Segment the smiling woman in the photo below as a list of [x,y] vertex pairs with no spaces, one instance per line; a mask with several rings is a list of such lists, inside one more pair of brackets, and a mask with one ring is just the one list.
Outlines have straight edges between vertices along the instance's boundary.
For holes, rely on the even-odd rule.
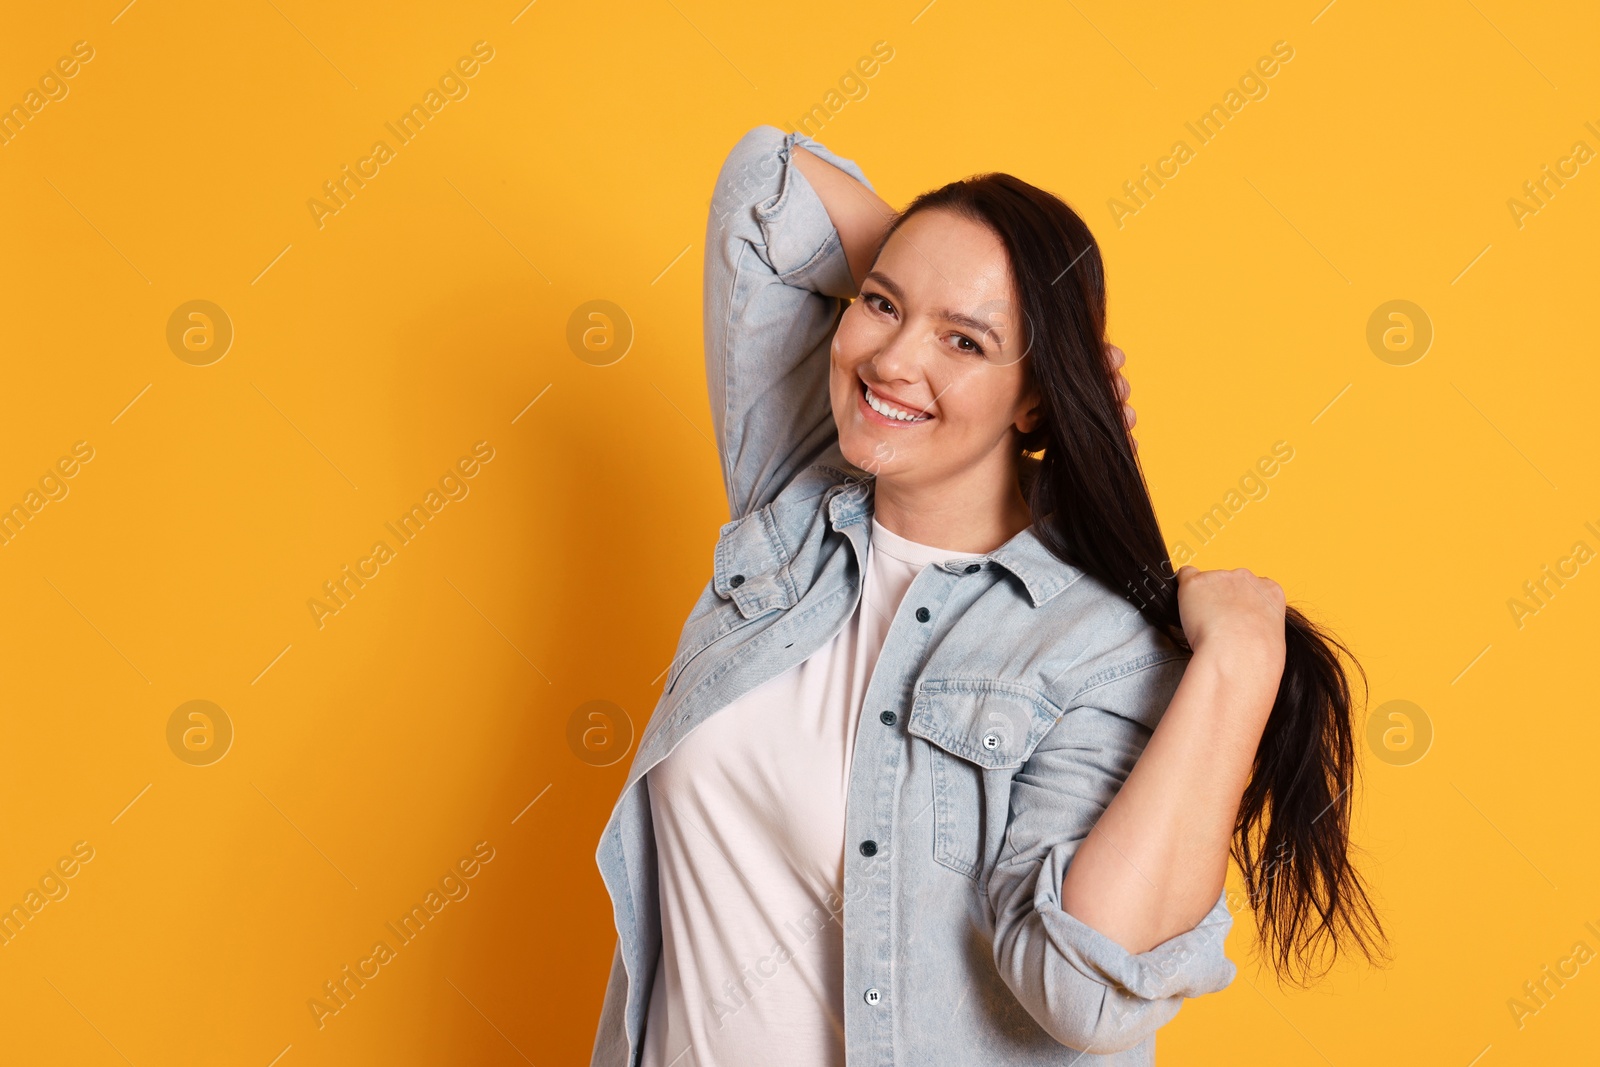
[[[995,486],[1012,506],[1016,450],[1041,453],[1041,476],[1030,481],[1018,526],[1034,527],[1054,556],[1084,569],[1129,600],[1178,646],[1199,654],[1156,737],[1063,882],[1063,906],[1131,949],[1153,946],[1199,911],[1225,877],[1229,838],[1280,973],[1300,979],[1326,966],[1342,945],[1374,958],[1382,930],[1348,855],[1349,788],[1355,775],[1351,694],[1339,643],[1285,603],[1282,588],[1245,570],[1204,572],[1185,565],[1174,574],[1137,461],[1114,425],[1117,398],[1103,356],[1107,290],[1098,247],[1083,220],[1059,198],[1008,174],[987,174],[945,184],[874,227],[839,221],[843,246],[874,262],[834,341],[834,369],[869,362],[875,374],[982,400],[938,404],[970,427],[967,437],[946,434],[944,455],[873,449],[878,514],[896,516],[893,525],[948,532],[972,521],[962,507]],[[858,337],[847,328],[853,311],[872,302],[872,284],[898,272],[902,315]],[[998,362],[957,361],[977,372],[952,374],[948,352],[984,347],[947,331],[981,317],[949,309],[984,308]],[[827,165],[800,148],[800,169],[837,187]],[[993,467],[985,428],[998,424],[1005,433]],[[999,477],[960,487],[971,467],[998,469]],[[1150,871],[1169,874],[1180,889],[1156,889]],[[1219,744],[1214,729],[1220,721],[1235,730]],[[845,421],[839,419],[841,448],[851,449]],[[1170,833],[1179,820],[1186,824],[1181,840]]]
[[[1224,888],[1231,838],[1265,934],[1294,963],[1324,938],[1368,948],[1364,893],[1346,857],[1351,757],[1348,689],[1338,659],[1272,582],[1243,571],[1172,571],[1134,453],[1119,352],[1106,345],[1103,266],[1083,221],[1050,194],[1004,174],[946,184],[895,213],[856,166],[804,135],[764,125],[744,134],[722,166],[707,227],[704,299],[707,385],[731,519],[720,528],[712,576],[685,624],[666,688],[647,725],[596,852],[619,932],[592,1067],[845,1062],[1121,1067],[1153,1063],[1155,1034],[1189,998],[1226,988],[1236,972],[1222,948],[1232,921]],[[793,921],[820,911],[834,919],[817,929]]]
[[[1012,327],[1004,271],[980,270],[969,277],[951,274],[947,264],[1003,262],[1004,248],[993,232],[978,223],[949,213],[927,211],[905,222],[899,240],[886,244],[862,282],[859,298],[844,312],[833,342],[834,412],[842,452],[849,461],[878,475],[877,515],[886,525],[915,540],[976,550],[1029,524],[1029,513],[1015,476],[1016,434],[1033,431],[1041,415],[1039,394],[1026,379],[1020,354],[1024,341]],[[951,540],[975,505],[996,522]]]

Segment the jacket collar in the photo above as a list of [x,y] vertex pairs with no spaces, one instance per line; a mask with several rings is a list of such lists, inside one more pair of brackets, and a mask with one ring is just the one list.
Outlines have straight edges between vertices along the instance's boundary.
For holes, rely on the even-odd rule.
[[[1044,604],[1079,579],[1085,572],[1055,556],[1036,534],[1035,523],[986,555],[960,558],[935,565],[956,573],[974,561],[991,561],[1000,565],[1022,582],[1034,607]],[[828,501],[829,520],[834,529],[849,536],[848,528],[858,524],[866,528],[873,511],[875,475],[849,464],[842,472],[847,477],[829,491],[833,494]],[[1025,495],[1039,471],[1040,460],[1025,454],[1020,459],[1019,482]]]

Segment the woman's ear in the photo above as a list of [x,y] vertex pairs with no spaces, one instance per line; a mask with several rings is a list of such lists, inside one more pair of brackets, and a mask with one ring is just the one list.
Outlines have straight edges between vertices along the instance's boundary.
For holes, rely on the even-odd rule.
[[1036,387],[1029,385],[1025,389],[1020,405],[1022,413],[1015,421],[1016,428],[1023,434],[1030,434],[1039,427],[1044,415],[1042,401]]

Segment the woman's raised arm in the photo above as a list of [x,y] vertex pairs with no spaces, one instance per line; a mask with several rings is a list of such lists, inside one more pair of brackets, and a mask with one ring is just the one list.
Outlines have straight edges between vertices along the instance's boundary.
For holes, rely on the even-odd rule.
[[855,286],[858,290],[865,274],[870,270],[878,249],[896,212],[890,205],[869,188],[797,144],[792,150],[794,162],[822,202],[841,240]]
[[[731,520],[751,513],[774,499],[798,472],[817,462],[838,462],[837,437],[829,397],[829,354],[833,333],[848,298],[856,293],[842,244],[821,201],[794,160],[803,154],[852,182],[842,169],[856,164],[801,136],[766,124],[750,130],[733,146],[718,174],[706,227],[703,308],[706,383]],[[802,139],[837,162],[827,162],[798,147]]]

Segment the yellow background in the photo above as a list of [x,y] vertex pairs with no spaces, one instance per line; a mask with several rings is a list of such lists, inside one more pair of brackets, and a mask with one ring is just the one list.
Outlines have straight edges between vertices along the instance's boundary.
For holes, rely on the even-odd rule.
[[[722,156],[751,125],[794,123],[881,39],[895,54],[816,135],[862,165],[890,202],[977,170],[1008,170],[1067,197],[1096,230],[1109,266],[1112,338],[1127,350],[1142,454],[1170,544],[1281,439],[1295,454],[1195,561],[1267,574],[1350,644],[1370,674],[1371,703],[1412,700],[1433,724],[1432,749],[1408,766],[1382,761],[1364,741],[1356,835],[1398,958],[1387,971],[1347,965],[1312,992],[1281,991],[1253,962],[1246,914],[1229,942],[1241,974],[1226,992],[1190,1002],[1159,1038],[1162,1063],[1545,1065],[1593,1057],[1600,965],[1592,961],[1519,1027],[1506,1003],[1583,942],[1600,952],[1600,866],[1595,849],[1596,704],[1590,680],[1600,609],[1600,565],[1590,562],[1520,628],[1506,603],[1581,540],[1600,549],[1592,321],[1600,164],[1590,163],[1520,228],[1506,203],[1600,125],[1595,15],[1578,4],[1246,4],[1205,12],[1112,4],[836,3],[759,7],[706,0],[363,5],[102,0],[12,10],[0,39],[0,103],[18,102],[81,39],[95,55],[0,153],[6,236],[0,278],[0,505],[19,502],[78,440],[95,454],[0,552],[5,774],[0,775],[0,906],[21,901],[79,840],[95,855],[0,953],[0,1025],[7,1063],[257,1064],[587,1064],[614,936],[592,852],[628,763],[591,767],[567,742],[574,709],[612,700],[642,729],[725,517],[698,347],[704,212]],[[320,629],[307,605],[480,440],[496,451],[469,487]],[[495,851],[469,887],[319,1030],[308,1003],[481,840]],[[495,57],[321,229],[307,204],[481,39]],[[195,298],[224,308],[237,334],[221,361],[193,367],[167,347],[168,316]],[[1424,308],[1436,335],[1421,361],[1393,367],[1367,347],[1368,316],[1393,298]],[[568,316],[594,298],[625,308],[636,337],[620,362],[595,367],[567,346]],[[236,732],[220,762],[191,767],[167,747],[167,720],[190,699],[218,704]],[[1281,39],[1295,54],[1210,145],[1185,130]],[[1181,137],[1196,156],[1120,229],[1106,204]]]

